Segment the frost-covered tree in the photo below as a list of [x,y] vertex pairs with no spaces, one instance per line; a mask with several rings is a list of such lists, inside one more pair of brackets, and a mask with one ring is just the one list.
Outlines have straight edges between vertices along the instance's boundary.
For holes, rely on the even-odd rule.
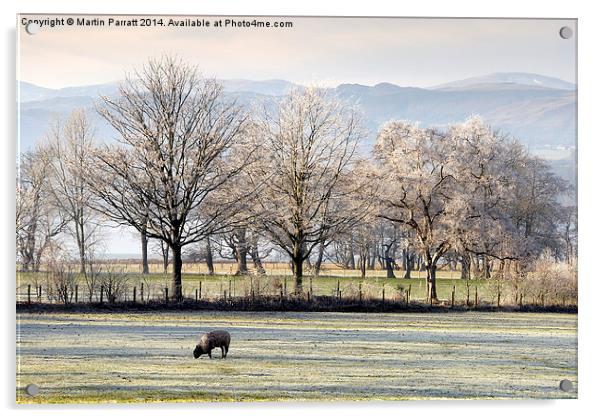
[[412,230],[416,238],[416,246],[422,257],[427,273],[427,280],[430,290],[430,298],[437,300],[436,279],[437,262],[453,245],[454,225],[461,210],[457,202],[457,190],[455,177],[457,167],[453,145],[444,134],[432,129],[422,129],[412,124],[401,122],[392,122],[381,128],[374,149],[374,155],[380,171],[381,186],[383,191],[381,217]]
[[391,122],[380,131],[374,152],[383,184],[382,217],[399,224],[413,233],[416,247],[426,268],[430,292],[429,297],[436,300],[436,273],[438,261],[451,250],[465,258],[474,257],[482,263],[485,277],[489,277],[493,258],[499,260],[503,271],[505,261],[519,261],[523,264],[529,260],[533,260],[546,248],[551,248],[559,243],[558,215],[560,208],[559,196],[566,191],[565,183],[552,173],[548,165],[527,153],[523,146],[493,131],[478,118],[471,118],[465,122],[454,125],[445,130],[423,129],[407,123]]
[[247,153],[234,153],[235,147],[244,141],[247,127],[247,114],[235,103],[224,99],[222,86],[215,81],[201,78],[196,68],[176,59],[167,57],[159,60],[150,60],[145,66],[122,84],[117,99],[104,97],[99,112],[120,135],[118,145],[105,147],[96,154],[94,181],[90,183],[102,203],[99,209],[114,221],[132,226],[140,232],[145,231],[147,237],[163,240],[170,247],[173,267],[173,295],[176,300],[182,300],[182,247],[206,240],[209,236],[232,229],[239,224],[249,190],[241,190],[235,187],[235,179],[244,171],[255,150],[247,148]]
[[303,265],[315,248],[334,235],[350,226],[362,215],[360,198],[348,199],[360,187],[348,178],[354,159],[361,132],[355,112],[316,87],[291,92],[279,103],[275,111],[266,111],[257,118],[257,136],[260,140],[263,158],[255,173],[255,180],[264,183],[256,201],[257,221],[262,232],[290,257],[296,284],[296,292],[302,292],[303,274]]
[[451,126],[446,134],[447,140],[451,142],[455,153],[452,157],[457,161],[455,177],[457,192],[455,200],[459,210],[454,228],[456,253],[473,255],[482,260],[484,278],[489,278],[491,274],[491,258],[503,261],[517,259],[525,249],[524,242],[518,237],[510,208],[513,204],[511,200],[516,188],[516,174],[514,167],[523,154],[516,147],[516,143],[493,131],[478,118],[474,117],[463,123]]

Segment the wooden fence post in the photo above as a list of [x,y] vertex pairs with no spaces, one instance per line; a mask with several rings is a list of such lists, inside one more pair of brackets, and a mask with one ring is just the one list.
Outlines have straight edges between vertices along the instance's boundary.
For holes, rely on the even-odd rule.
[[313,297],[313,279],[311,275],[310,277],[310,292]]
[[284,281],[284,294],[287,295],[287,279],[285,276]]
[[311,295],[309,290],[307,293],[307,302],[310,303],[311,299]]
[[200,289],[195,289],[195,301],[198,301],[198,290]]
[[78,285],[75,285],[75,303],[78,303]]
[[519,299],[519,307],[521,307],[522,309],[523,303],[523,295],[521,292]]
[[408,288],[408,302],[410,301],[411,297],[411,287],[412,289],[411,283]]
[[169,296],[168,287],[165,287],[164,292],[165,290],[165,303],[168,303],[169,299]]
[[38,297],[40,303],[42,299],[42,285],[39,285],[39,290]]
[[232,282],[230,279],[229,281],[228,298],[231,299],[232,295]]
[[451,306],[453,309],[455,302],[455,285],[454,285],[452,290],[451,299]]
[[104,286],[105,285],[101,285],[100,290],[100,302],[102,305],[103,301],[104,287]]
[[382,303],[384,306],[385,300],[385,287],[383,284],[382,295]]
[[28,304],[31,304],[31,284],[28,284],[27,286],[27,290]]
[[340,280],[337,280],[336,296],[340,299],[339,300],[341,299],[340,294],[341,293],[340,290]]
[[141,282],[141,286],[140,295],[141,302],[144,302],[144,284],[145,283]]
[[479,287],[475,286],[475,307],[479,306],[478,305],[478,288]]
[[202,281],[199,281],[199,288],[198,290],[199,300],[202,300]]
[[133,288],[133,302],[136,303],[136,299],[137,295],[136,296],[137,290],[135,286]]
[[499,310],[500,307],[501,295],[501,291],[498,291],[497,298],[497,306]]
[[362,285],[360,281],[359,286],[359,301],[361,304],[362,300]]

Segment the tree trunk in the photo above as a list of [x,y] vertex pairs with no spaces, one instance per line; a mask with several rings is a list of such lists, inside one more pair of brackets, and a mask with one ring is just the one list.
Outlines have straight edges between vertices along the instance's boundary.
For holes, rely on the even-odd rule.
[[142,260],[142,274],[149,274],[148,255],[148,239],[144,230],[141,234],[141,238]]
[[163,241],[161,241],[161,248],[163,263],[163,273],[167,275],[169,263],[169,251],[170,247]]
[[301,245],[300,243],[295,243],[293,246],[292,262],[293,272],[295,279],[295,293],[301,296],[303,289],[303,257]]
[[437,296],[436,283],[436,263],[432,263],[432,264],[427,266],[427,282],[429,283],[430,291],[430,296],[429,296],[432,301],[436,301],[438,300]]
[[373,245],[371,248],[370,253],[370,257],[368,265],[368,270],[374,270],[377,256],[377,250],[376,245]]
[[484,277],[487,279],[491,278],[491,273],[492,263],[487,256],[483,256],[483,263]]
[[361,253],[360,256],[359,262],[360,264],[361,278],[365,278],[366,277],[366,273],[367,261],[368,255],[365,253]]
[[173,281],[173,297],[177,302],[182,301],[183,297],[182,292],[182,247],[178,244],[172,244],[171,246],[173,257],[173,275],[172,273]]
[[349,247],[349,256],[348,254],[349,259],[347,260],[349,260],[348,264],[349,264],[351,270],[355,270],[356,269],[355,258],[354,250],[353,246],[353,242],[352,242]]
[[404,279],[410,279],[411,277],[411,273],[414,268],[414,264],[415,256],[410,253],[410,251],[406,251],[405,260],[405,270]]
[[393,265],[393,261],[391,257],[388,256],[388,252],[387,255],[385,257],[385,265],[387,274],[387,278],[394,278],[396,277],[394,273]]
[[459,261],[455,257],[451,259],[449,263],[450,265],[450,269],[455,272],[456,270],[457,272],[457,262]]
[[249,240],[250,242],[249,249],[248,251],[250,255],[257,273],[261,275],[266,275],[265,267],[264,269],[259,253],[258,244],[258,239],[256,234],[252,233]]
[[466,280],[470,279],[471,277],[471,261],[470,256],[462,256],[461,261],[461,279]]
[[320,271],[321,269],[321,265],[323,260],[324,248],[324,242],[321,242],[319,246],[317,259],[316,260],[314,267],[314,276],[319,276]]
[[235,275],[248,275],[247,258],[247,254],[248,248],[246,240],[246,228],[241,228],[236,231],[234,237],[234,255],[236,259],[237,263],[237,269]]
[[210,239],[211,238],[207,237],[206,242],[206,263],[208,270],[208,275],[214,275],[215,272],[213,262],[212,251]]
[[83,219],[83,213],[82,218],[76,220],[76,235],[80,261],[80,273],[85,275],[86,271],[85,248],[85,235]]
[[246,248],[240,247],[241,248],[237,248],[236,254],[237,262],[237,270],[234,275],[246,275],[250,272],[248,272],[247,261],[247,253]]
[[479,278],[480,274],[479,273],[479,266],[478,261],[479,261],[478,257],[474,256],[470,256],[471,260],[470,261],[470,277],[473,279]]

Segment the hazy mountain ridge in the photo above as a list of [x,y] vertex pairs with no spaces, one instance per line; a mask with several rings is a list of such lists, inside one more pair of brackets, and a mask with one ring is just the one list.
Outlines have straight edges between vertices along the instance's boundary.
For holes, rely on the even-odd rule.
[[[404,87],[385,82],[370,86],[355,84],[342,84],[330,90],[342,99],[359,107],[372,140],[378,129],[384,123],[393,119],[399,119],[419,122],[423,126],[442,126],[463,120],[472,115],[480,115],[487,123],[509,135],[517,137],[529,147],[560,146],[575,147],[576,111],[576,90],[574,85],[565,81],[535,74],[523,73],[497,73],[489,75],[461,80],[430,88]],[[88,109],[93,121],[97,126],[97,136],[103,140],[112,139],[117,135],[93,110],[100,95],[114,96],[118,91],[118,82],[58,89],[50,89],[19,81],[18,90],[21,101],[20,125],[21,131],[21,150],[29,150],[43,136],[50,122],[57,117],[64,117],[71,111],[80,107]],[[246,106],[256,102],[271,103],[290,90],[302,86],[283,80],[219,80],[223,85],[227,96]]]
[[459,80],[431,87],[431,89],[454,89],[486,84],[493,85],[515,85],[548,88],[566,90],[575,90],[576,86],[572,83],[556,78],[533,73],[509,72],[504,73],[494,73],[482,76],[471,77],[466,79]]

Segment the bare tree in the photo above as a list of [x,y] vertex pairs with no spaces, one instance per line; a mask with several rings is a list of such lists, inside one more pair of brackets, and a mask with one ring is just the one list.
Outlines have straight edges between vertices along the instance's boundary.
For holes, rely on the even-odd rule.
[[61,211],[56,207],[52,198],[49,177],[51,173],[51,156],[46,146],[38,146],[35,150],[22,155],[19,162],[19,172],[16,193],[16,224],[17,250],[20,258],[22,271],[39,271],[41,260],[52,240],[63,231],[66,221]]
[[72,113],[63,126],[58,120],[53,127],[49,138],[51,157],[51,188],[55,204],[68,220],[69,230],[75,240],[79,256],[80,273],[86,273],[86,251],[95,244],[95,233],[97,229],[96,214],[92,208],[92,201],[93,197],[87,182],[89,179],[91,159],[94,147],[94,131],[84,111],[78,110]]
[[231,233],[223,235],[220,241],[227,252],[224,252],[220,247],[220,258],[234,259],[237,264],[235,275],[245,275],[250,274],[247,265],[247,258],[249,247],[247,240],[247,229],[245,226],[241,226]]
[[170,247],[173,263],[173,295],[176,300],[182,300],[182,247],[205,240],[208,236],[235,228],[241,220],[239,214],[249,191],[229,187],[241,173],[254,152],[248,149],[244,157],[233,158],[235,145],[244,139],[247,117],[240,107],[223,99],[221,86],[215,81],[200,78],[196,68],[169,57],[160,60],[150,60],[139,73],[127,78],[120,88],[118,99],[103,98],[104,104],[98,111],[120,134],[120,145],[107,147],[97,153],[95,165],[96,174],[91,185],[103,204],[98,209],[117,222],[131,225],[151,238],[161,239]]
[[[109,303],[114,303],[120,300],[124,297],[128,287],[129,279],[127,275],[122,271],[115,269],[109,268],[100,276],[102,289],[106,298]],[[140,299],[144,299],[142,295]]]
[[345,205],[339,204],[359,187],[346,179],[346,174],[350,171],[361,131],[355,113],[321,90],[313,88],[292,92],[280,102],[275,112],[265,111],[258,121],[258,137],[262,140],[263,162],[257,168],[256,181],[265,180],[258,197],[256,210],[262,215],[256,218],[262,231],[290,257],[295,278],[297,294],[302,291],[303,265],[315,248],[331,236],[353,224],[360,215],[359,200]]
[[153,251],[161,256],[162,266],[163,270],[163,274],[167,274],[169,266],[170,260],[169,246],[162,240],[152,240],[153,243],[151,247],[152,251]]

